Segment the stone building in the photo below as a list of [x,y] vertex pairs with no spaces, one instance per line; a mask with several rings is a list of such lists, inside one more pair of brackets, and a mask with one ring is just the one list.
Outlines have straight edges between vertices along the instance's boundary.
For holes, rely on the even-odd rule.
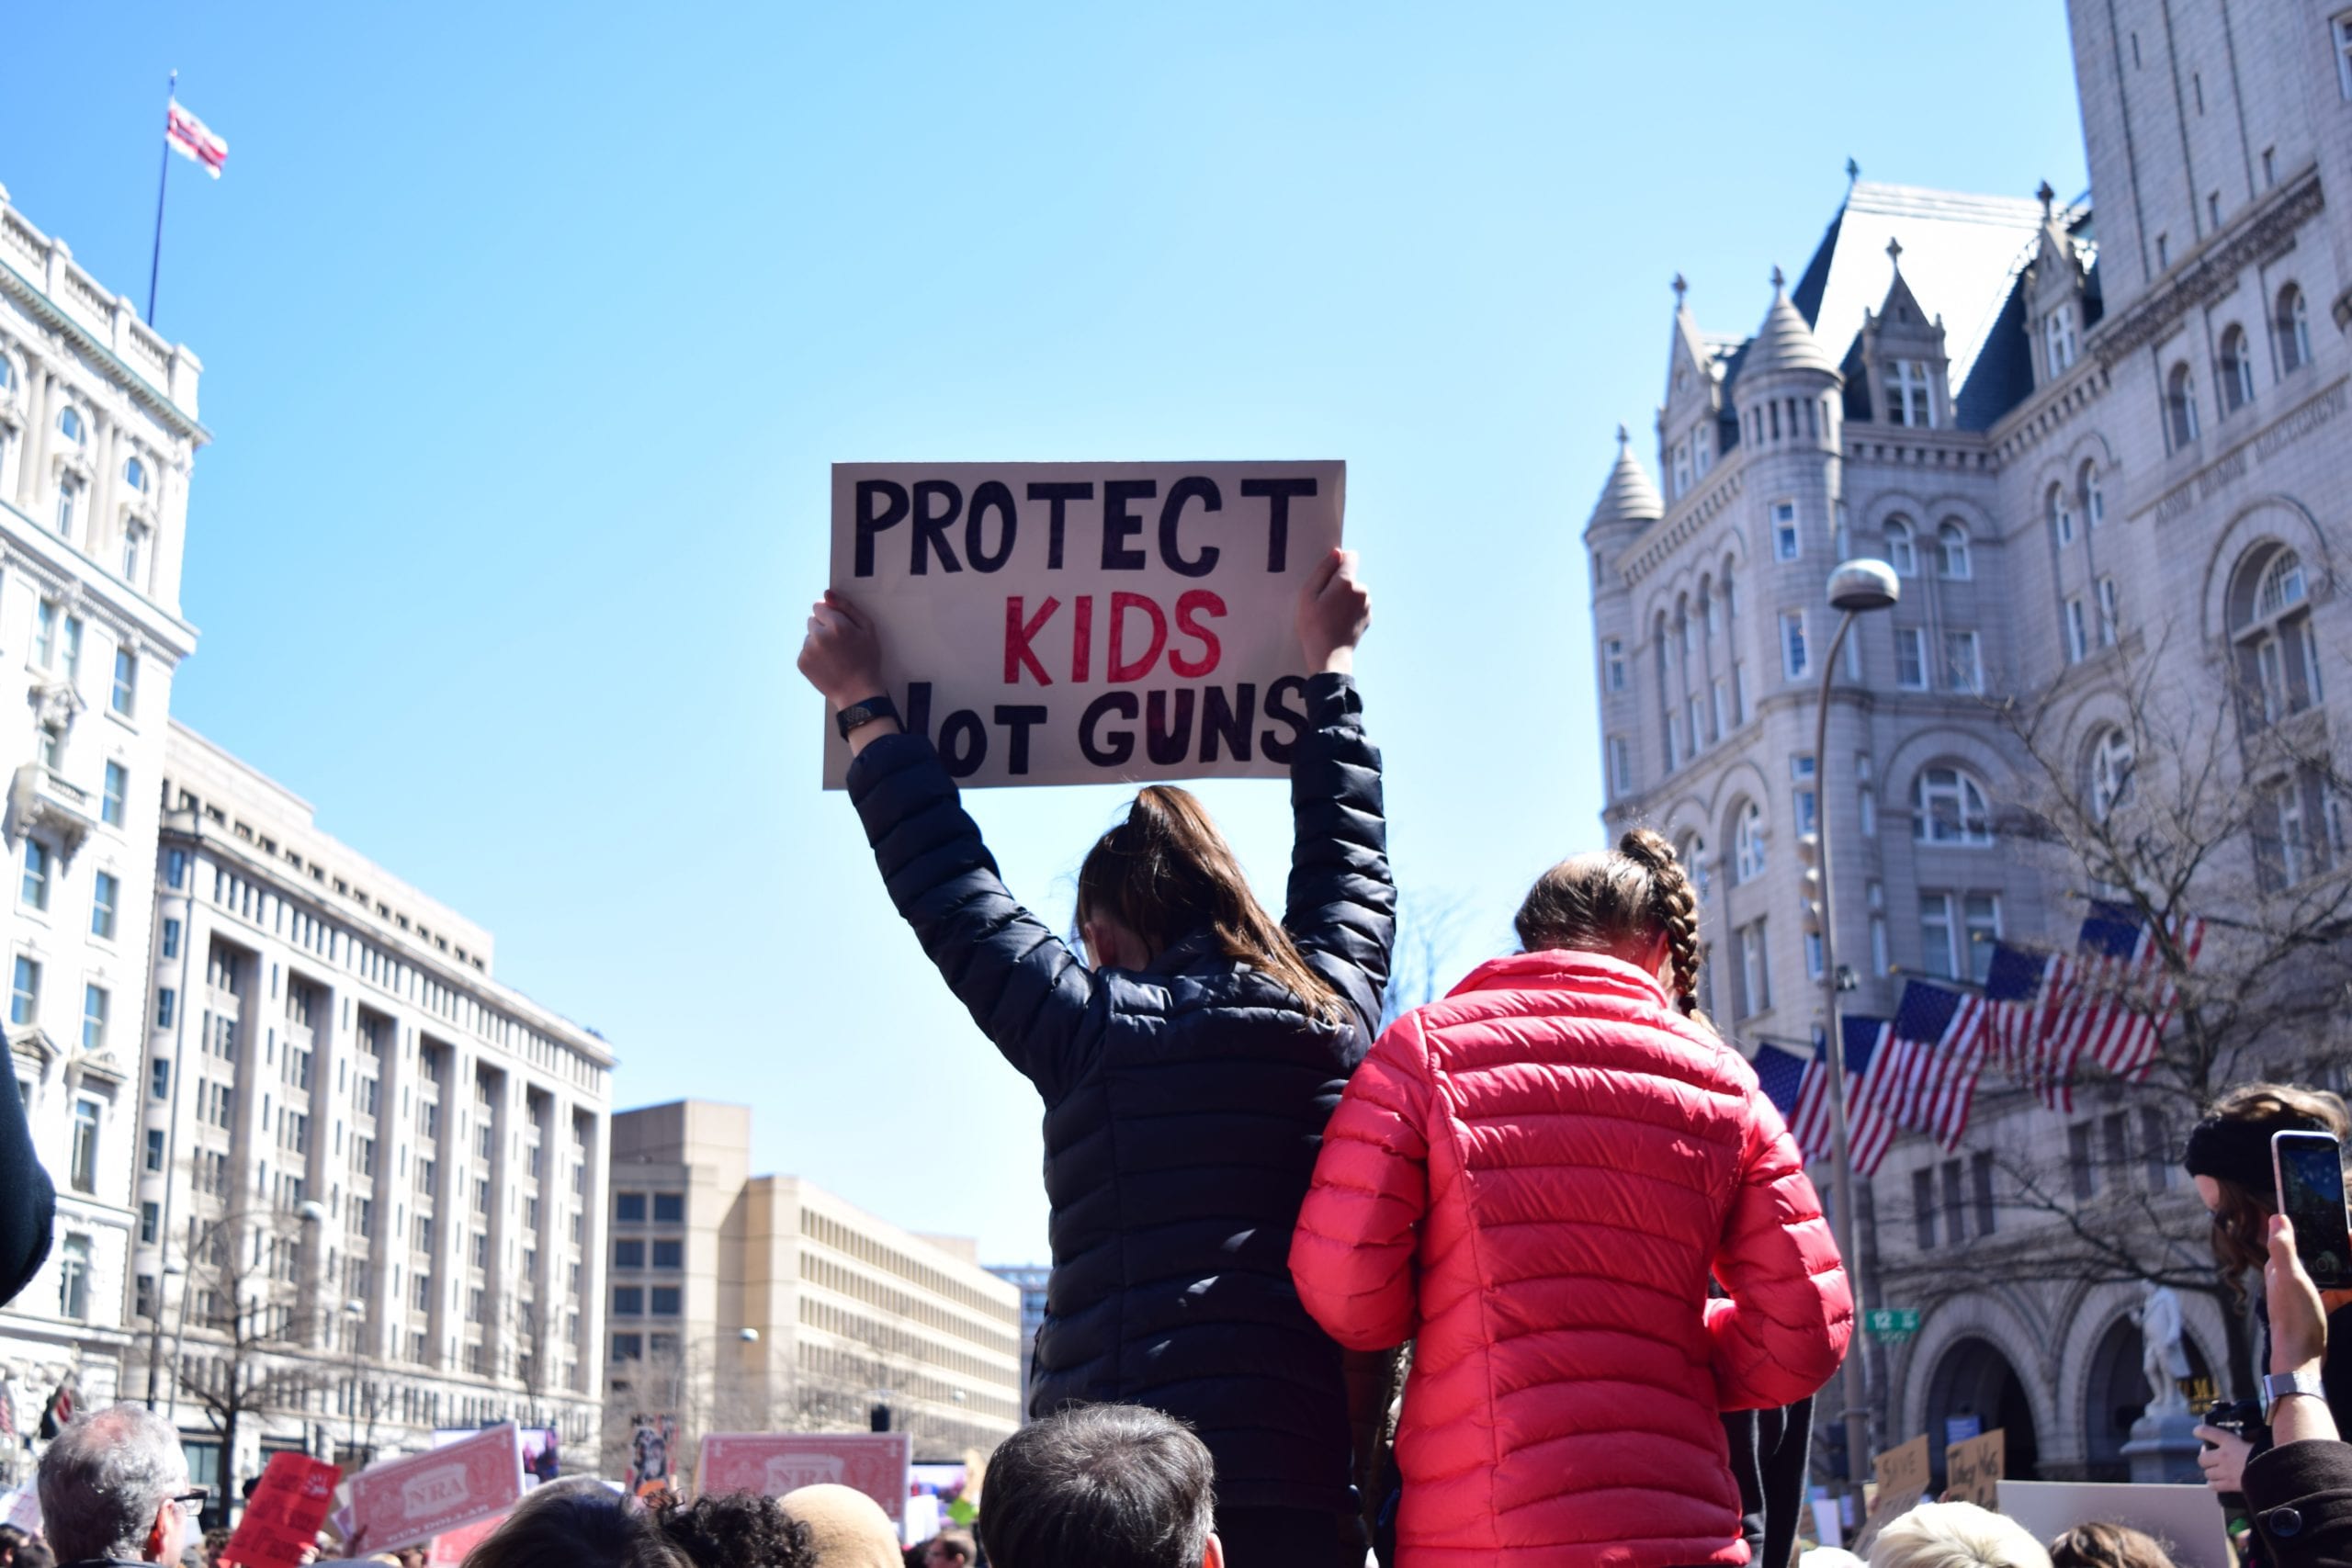
[[[0,829],[14,872],[0,917],[11,983],[6,1035],[16,1088],[24,1097],[39,1154],[60,1194],[54,1244],[44,1270],[0,1313],[0,1391],[20,1432],[37,1427],[46,1400],[66,1383],[85,1402],[109,1400],[125,1388],[136,1326],[125,1318],[135,1218],[133,1174],[144,1100],[141,1054],[159,800],[173,676],[197,638],[180,610],[181,559],[192,457],[209,437],[198,420],[198,360],[143,326],[130,300],[111,294],[74,261],[67,243],[41,233],[0,194],[0,664],[26,682],[0,728],[6,791]],[[21,1461],[21,1444],[0,1453],[0,1482]]]
[[1019,1290],[978,1265],[970,1240],[920,1235],[893,1225],[798,1178],[751,1174],[749,1108],[689,1100],[626,1111],[614,1116],[611,1172],[610,1346],[605,1440],[607,1475],[622,1474],[634,1421],[640,1417],[672,1420],[681,1462],[690,1465],[700,1438],[713,1430],[865,1430],[877,1411],[913,1438],[916,1460],[956,1461],[986,1453],[1019,1425],[1022,1398]]
[[152,944],[147,951],[145,1052],[127,1091],[136,1211],[130,1322],[138,1337],[123,1392],[153,1400],[179,1424],[198,1480],[220,1479],[231,1404],[237,1404],[233,1482],[278,1448],[336,1455],[345,1464],[429,1446],[434,1429],[504,1420],[559,1428],[566,1444],[593,1448],[601,1410],[604,1192],[612,1055],[602,1039],[496,981],[492,934],[320,831],[310,805],[215,745],[175,724],[161,759],[162,820]]
[[[2154,754],[2129,711],[2132,688],[2221,711],[2230,779],[2261,803],[2249,832],[2213,859],[2202,914],[2227,919],[2233,901],[2297,894],[2352,872],[2341,737],[2352,716],[2352,617],[2337,591],[2352,536],[2346,327],[2352,323],[2352,13],[2310,0],[2075,3],[2069,6],[2092,190],[2083,202],[1966,196],[1855,181],[1810,261],[1743,335],[1705,333],[1679,281],[1651,470],[1625,438],[1587,525],[1609,826],[1657,825],[1699,869],[1712,957],[1706,1005],[1736,1037],[1805,1049],[1821,1015],[1819,945],[1804,932],[1796,846],[1827,800],[1838,959],[1855,976],[1847,1009],[1887,1017],[1908,976],[1981,984],[1995,939],[2068,949],[2090,889],[2023,834],[2033,777],[2004,699],[2031,704],[2101,811],[2132,785],[2207,759]],[[2184,1115],[2109,1087],[2087,1086],[2070,1116],[2048,1111],[1988,1071],[1969,1134],[1955,1155],[1905,1136],[1859,1205],[1882,1303],[1922,1308],[1918,1337],[1870,1354],[1884,1437],[1975,1421],[2010,1430],[2014,1470],[2114,1476],[2143,1383],[2134,1282],[2036,1266],[2064,1252],[2064,1215],[2023,1201],[2012,1172],[2033,1159],[2074,1167],[2066,1203],[2098,1224],[2130,1212],[2197,1249],[2204,1218],[2174,1167]],[[1820,656],[1836,624],[1823,592],[1831,565],[1853,555],[1883,558],[1903,576],[1900,605],[1861,620],[1834,678],[1826,757],[1812,754]],[[2217,1386],[2244,1382],[2221,1296],[2186,1299],[2191,1359]],[[2262,1068],[2342,1082],[2342,1031],[2266,1042]],[[2305,761],[2283,764],[2271,740],[2291,728]]]

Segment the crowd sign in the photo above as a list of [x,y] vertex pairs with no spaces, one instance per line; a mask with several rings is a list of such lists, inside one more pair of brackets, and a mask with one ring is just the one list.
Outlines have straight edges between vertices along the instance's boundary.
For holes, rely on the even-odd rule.
[[1931,1484],[1931,1469],[1927,1438],[1923,1434],[1891,1450],[1877,1455],[1873,1461],[1876,1486],[1868,1517],[1850,1549],[1858,1555],[1867,1555],[1871,1544],[1886,1523],[1917,1505]]
[[519,1441],[512,1422],[482,1429],[478,1435],[421,1454],[372,1466],[353,1479],[350,1505],[356,1536],[348,1548],[356,1555],[416,1543],[513,1507],[523,1493]]
[[334,1493],[342,1472],[338,1466],[293,1452],[274,1452],[256,1483],[224,1555],[245,1568],[298,1568],[334,1505]]
[[2005,1432],[1997,1428],[1948,1446],[1946,1452],[1947,1500],[1970,1502],[1996,1512],[1999,1506],[1999,1486],[2004,1472],[2006,1455]]
[[[1341,538],[1345,465],[1330,462],[834,465],[831,501],[831,586],[876,622],[883,638],[886,684],[909,729],[931,736],[951,773],[967,786],[1286,775],[1290,750],[1306,721],[1295,612],[1299,587]],[[842,787],[850,755],[827,716],[824,784]]]
[[779,1497],[808,1484],[843,1484],[874,1499],[897,1525],[904,1525],[911,1474],[911,1439],[908,1434],[754,1433],[708,1435],[703,1438],[696,1477],[699,1495],[712,1497],[743,1492]]

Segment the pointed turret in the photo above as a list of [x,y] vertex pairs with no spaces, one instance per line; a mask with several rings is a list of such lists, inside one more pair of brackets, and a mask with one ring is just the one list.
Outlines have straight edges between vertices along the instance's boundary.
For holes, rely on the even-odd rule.
[[1614,525],[1632,524],[1645,525],[1663,516],[1664,505],[1657,487],[1631,452],[1629,433],[1622,423],[1616,431],[1619,452],[1614,465],[1591,513],[1585,531],[1588,538]]
[[1776,265],[1771,276],[1775,293],[1771,304],[1742,363],[1740,373],[1743,378],[1785,370],[1815,371],[1836,376],[1837,368],[1804,320],[1786,297],[1783,274]]

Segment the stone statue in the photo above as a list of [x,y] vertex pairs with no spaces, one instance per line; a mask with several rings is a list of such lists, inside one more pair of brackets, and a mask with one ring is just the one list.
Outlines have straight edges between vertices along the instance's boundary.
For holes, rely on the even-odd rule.
[[2140,1325],[2143,1342],[2143,1371],[2151,1393],[2146,1413],[2152,1416],[2187,1411],[2187,1400],[2179,1382],[2190,1375],[2191,1367],[2183,1340],[2183,1317],[2179,1298],[2172,1288],[2150,1283],[2142,1304],[2132,1314]]

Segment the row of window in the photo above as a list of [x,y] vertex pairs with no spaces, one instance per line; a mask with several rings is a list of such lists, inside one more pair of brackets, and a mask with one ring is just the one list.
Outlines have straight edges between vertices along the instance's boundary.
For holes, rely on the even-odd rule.
[[662,1224],[683,1224],[684,1220],[684,1197],[683,1193],[670,1192],[616,1191],[614,1198],[616,1221],[626,1224],[639,1224],[647,1222],[649,1199],[652,1222]]
[[614,1245],[614,1264],[616,1269],[639,1269],[648,1268],[649,1245],[651,1269],[663,1270],[683,1269],[683,1240],[675,1238],[655,1238],[650,1242],[637,1238],[616,1238]]
[[[40,960],[20,953],[15,958],[9,1014],[11,1024],[22,1026],[39,1022],[44,967]],[[90,983],[85,986],[85,1002],[81,1036],[83,1050],[95,1053],[105,1048],[111,994],[104,987]]]
[[[85,504],[85,482],[80,473],[69,468],[60,476],[53,515],[55,532],[62,537],[79,547],[78,532]],[[149,527],[145,522],[134,517],[127,521],[119,539],[119,576],[134,586],[143,588],[148,558]],[[58,434],[77,453],[86,445],[87,424],[77,407],[70,402],[61,409],[54,424]],[[121,482],[128,490],[144,496],[149,491],[153,477],[147,461],[135,454],[125,460],[120,470]],[[0,475],[6,469],[13,432],[0,424]],[[0,353],[0,393],[12,387],[15,374],[6,355]]]
[[612,1312],[616,1317],[632,1317],[649,1315],[659,1317],[674,1317],[681,1314],[682,1288],[674,1286],[615,1285],[612,1292]]
[[[2307,298],[2295,283],[2283,286],[2274,300],[2269,326],[2281,380],[2313,362]],[[2250,406],[2256,399],[2255,358],[2249,334],[2241,323],[2225,326],[2218,344],[2219,411],[2224,419]],[[2194,367],[2186,359],[2175,363],[2166,376],[2165,404],[2169,449],[2176,451],[2197,442],[2202,434],[2202,417]]]

